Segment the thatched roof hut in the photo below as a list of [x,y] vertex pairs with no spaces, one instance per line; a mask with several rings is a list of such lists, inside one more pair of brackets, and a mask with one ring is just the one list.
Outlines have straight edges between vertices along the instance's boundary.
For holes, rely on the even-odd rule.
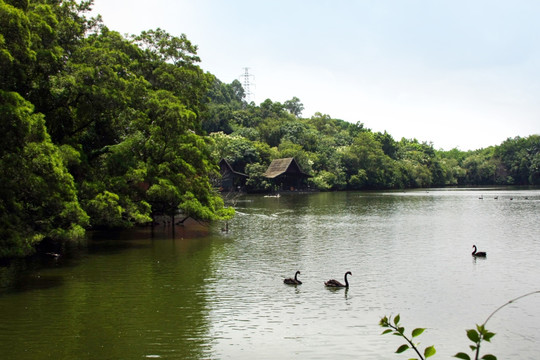
[[228,161],[224,159],[219,162],[221,177],[221,191],[236,191],[244,188],[248,175],[234,170]]
[[294,158],[274,159],[263,175],[270,179],[274,179],[277,185],[279,185],[282,190],[294,190],[305,187],[305,181],[310,175],[303,172]]

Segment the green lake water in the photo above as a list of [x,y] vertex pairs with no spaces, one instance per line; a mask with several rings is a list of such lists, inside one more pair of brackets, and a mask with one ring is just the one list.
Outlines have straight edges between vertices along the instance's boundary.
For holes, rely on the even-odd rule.
[[[170,225],[119,233],[92,233],[85,244],[57,260],[49,258],[33,270],[26,271],[13,286],[0,291],[0,359],[404,359],[414,354],[393,354],[401,342],[396,336],[380,336],[379,317],[401,313],[402,323],[409,331],[416,327],[428,328],[419,338],[422,347],[435,344],[438,358],[449,358],[458,351],[467,351],[469,342],[464,331],[485,320],[492,311],[511,299],[540,288],[540,190],[490,189],[435,189],[395,192],[352,192],[293,194],[278,197],[242,196],[235,200],[236,216],[229,224],[229,232],[221,232],[222,225],[176,227],[173,237]],[[537,359],[540,348],[540,295],[533,295],[508,306],[495,315],[486,326],[497,335],[481,349],[502,359]],[[350,289],[327,289],[323,283],[331,277],[342,281],[344,272],[351,271]],[[299,269],[302,286],[283,285],[283,278],[292,276]],[[471,255],[473,243],[488,254],[487,259],[474,259]]]

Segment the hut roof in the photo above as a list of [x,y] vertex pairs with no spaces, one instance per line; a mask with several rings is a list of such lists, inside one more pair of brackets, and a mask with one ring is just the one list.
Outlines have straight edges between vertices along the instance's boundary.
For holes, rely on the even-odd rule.
[[220,162],[220,167],[225,167],[232,173],[239,176],[243,177],[247,177],[249,176],[245,174],[240,172],[235,171],[230,164],[226,159],[222,159]]
[[275,178],[285,173],[294,174],[301,176],[309,177],[309,175],[303,172],[294,158],[284,158],[278,159],[273,160],[269,167],[263,175],[268,178]]

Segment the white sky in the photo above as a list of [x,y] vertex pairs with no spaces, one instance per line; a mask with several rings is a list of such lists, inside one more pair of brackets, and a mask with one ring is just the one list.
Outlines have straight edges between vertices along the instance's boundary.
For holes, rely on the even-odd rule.
[[202,68],[227,83],[240,78],[247,66],[252,76],[252,89],[257,105],[267,99],[283,102],[297,96],[305,106],[302,117],[311,117],[316,111],[354,123],[359,121],[374,131],[388,131],[397,141],[403,137],[432,142],[437,149],[471,150],[499,144],[509,137],[540,134],[540,2],[535,0],[273,0],[262,1],[252,0],[94,0],[94,12],[102,15],[106,26],[123,34],[137,34],[144,30],[161,28],[173,35],[185,34],[198,48]]

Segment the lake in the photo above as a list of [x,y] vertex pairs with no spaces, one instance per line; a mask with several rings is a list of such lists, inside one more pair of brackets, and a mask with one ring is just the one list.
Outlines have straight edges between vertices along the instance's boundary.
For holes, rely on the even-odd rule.
[[[382,316],[400,314],[407,333],[420,326],[427,329],[418,339],[421,349],[435,344],[435,359],[451,358],[457,352],[468,350],[467,330],[482,322],[500,306],[521,295],[540,290],[540,189],[477,188],[473,189],[430,189],[399,191],[286,194],[274,198],[247,194],[234,200],[237,215],[229,224],[229,232],[221,232],[222,223],[206,227],[198,224],[175,228],[174,237],[170,225],[119,233],[92,233],[86,244],[57,259],[44,259],[35,269],[26,271],[13,286],[0,291],[0,359],[402,359],[414,357],[414,353],[393,354],[403,341],[395,336],[379,334],[384,330],[377,325]],[[486,327],[497,334],[490,343],[483,343],[481,353],[492,353],[500,359],[537,359],[540,348],[540,294],[532,295],[506,306],[491,318]],[[349,289],[328,289],[323,282],[332,278],[342,281],[345,271],[351,271]],[[282,280],[299,270],[302,286],[285,285]],[[486,259],[471,257],[473,243],[488,254]]]

